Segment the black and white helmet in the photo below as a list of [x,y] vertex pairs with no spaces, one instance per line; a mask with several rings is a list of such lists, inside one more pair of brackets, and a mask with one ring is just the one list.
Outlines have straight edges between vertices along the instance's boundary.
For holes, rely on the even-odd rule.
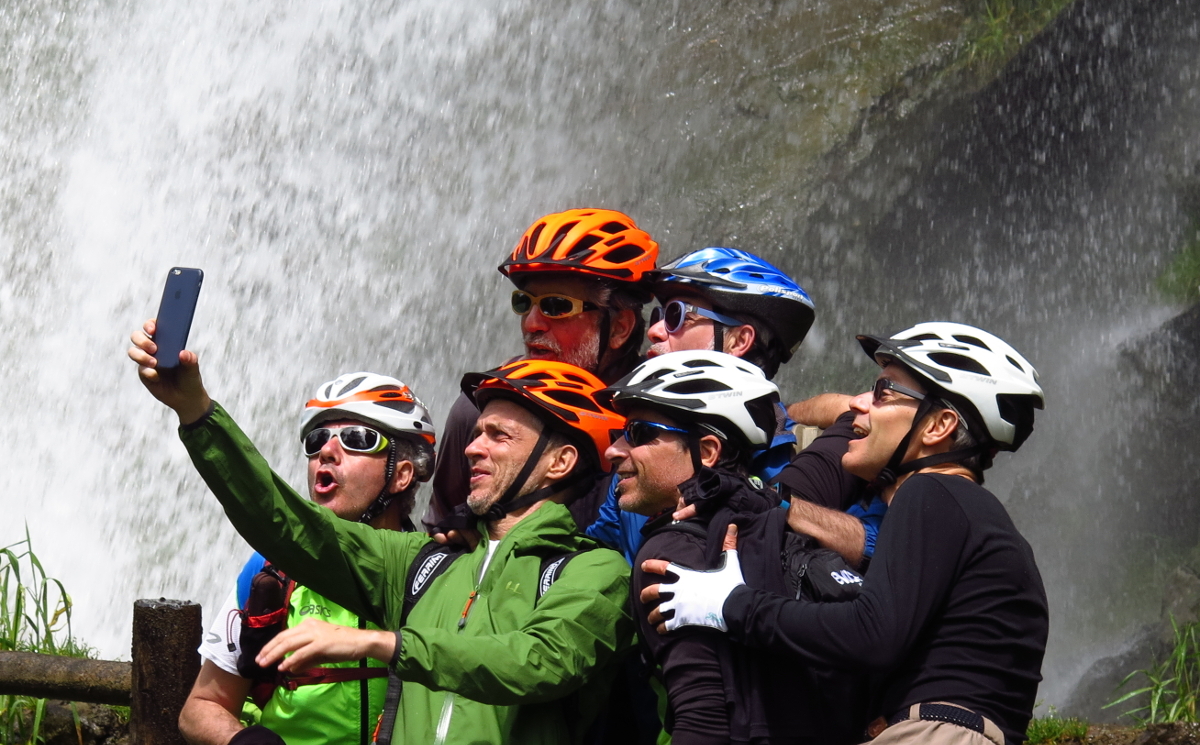
[[661,410],[673,418],[685,422],[693,422],[725,439],[760,448],[771,442],[776,430],[776,412],[779,396],[777,387],[765,377],[761,369],[739,358],[724,353],[705,350],[689,350],[669,353],[649,359],[615,384],[597,394],[598,399],[611,404],[613,409],[624,415],[632,407],[642,405]]
[[961,411],[972,431],[982,426],[991,445],[1002,450],[1016,451],[1033,430],[1034,409],[1044,409],[1044,396],[1034,367],[1009,344],[992,334],[969,325],[946,322],[926,322],[889,337],[857,336],[865,352],[879,363],[894,359],[906,366],[935,392]]

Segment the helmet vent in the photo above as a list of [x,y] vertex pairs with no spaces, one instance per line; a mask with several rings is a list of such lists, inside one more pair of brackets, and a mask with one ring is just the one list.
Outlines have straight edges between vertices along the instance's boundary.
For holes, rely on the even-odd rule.
[[564,373],[563,377],[568,380],[579,383],[585,385],[589,384],[587,380],[575,374],[571,373]]
[[349,382],[337,393],[337,398],[343,396],[357,387],[366,379],[363,375],[355,378]]
[[600,413],[600,409],[591,398],[583,394],[559,389],[543,391],[542,395],[566,406],[576,409],[580,409],[596,413]]
[[613,221],[614,222],[609,222],[598,229],[601,231],[610,234],[616,234],[624,231],[628,228],[621,223]]
[[633,245],[627,245],[616,249],[607,254],[606,260],[612,263],[623,263],[628,261],[632,261],[644,253],[640,247]]
[[589,235],[579,240],[566,256],[569,257],[579,257],[587,253],[591,247],[600,242],[601,238],[593,235]]
[[982,364],[968,356],[944,352],[930,353],[928,358],[933,362],[941,366],[960,370],[986,376],[991,377],[990,373]]
[[904,341],[909,342],[910,345],[915,342],[924,341],[939,341],[943,338],[938,335],[931,333],[927,333],[914,336],[904,340],[895,340],[898,341]]
[[776,414],[778,408],[775,404],[775,396],[766,395],[745,403],[745,406],[756,426],[772,436],[778,424]]
[[983,341],[973,336],[961,335],[954,335],[953,338],[960,342],[982,348],[989,351],[992,351]]
[[411,414],[415,408],[414,404],[408,401],[400,400],[393,400],[391,401],[377,401],[376,404],[384,407],[398,411],[405,414]]
[[541,234],[546,226],[545,223],[541,223],[529,234],[527,244],[523,247],[525,256],[532,257],[537,245]]
[[694,368],[703,368],[714,367],[713,363],[709,360],[703,359],[691,359],[689,360],[683,361],[682,366]]
[[1006,356],[1006,359],[1017,369],[1022,372],[1026,372],[1023,367],[1017,360],[1010,356]]
[[578,222],[572,222],[561,226],[555,234],[547,250],[552,253],[561,243],[572,229],[578,225]]
[[733,390],[728,386],[719,381],[701,378],[684,381],[666,386],[663,390],[670,393],[677,394],[690,394],[720,392]]

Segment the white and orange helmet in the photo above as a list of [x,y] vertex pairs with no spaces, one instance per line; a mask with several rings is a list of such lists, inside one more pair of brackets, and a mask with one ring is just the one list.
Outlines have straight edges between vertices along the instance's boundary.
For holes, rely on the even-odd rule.
[[300,421],[300,437],[304,437],[323,422],[339,419],[353,419],[376,425],[386,432],[396,435],[407,435],[423,441],[432,449],[436,444],[436,433],[429,411],[404,382],[391,377],[367,372],[356,372],[342,375],[320,386],[312,399],[307,402]]

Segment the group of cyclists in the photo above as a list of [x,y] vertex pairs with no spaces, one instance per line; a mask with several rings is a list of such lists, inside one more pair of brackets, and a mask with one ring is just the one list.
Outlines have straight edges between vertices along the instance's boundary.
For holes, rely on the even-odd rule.
[[[625,214],[607,209],[572,209],[536,220],[498,267],[514,284],[510,304],[519,321],[524,353],[490,370],[466,373],[440,434],[431,413],[405,382],[386,374],[353,371],[321,385],[301,411],[299,437],[308,463],[306,500],[276,475],[227,411],[209,397],[194,352],[182,351],[175,370],[157,370],[154,320],[133,333],[129,353],[147,390],[178,414],[182,442],[233,525],[254,550],[201,644],[202,669],[179,719],[189,743],[248,745],[323,743],[822,743],[1020,743],[1033,709],[1049,622],[1045,594],[1031,550],[982,480],[998,451],[1019,449],[1044,398],[1033,365],[999,337],[965,324],[931,321],[894,334],[856,338],[880,371],[871,389],[856,395],[827,394],[786,407],[772,378],[793,357],[814,321],[814,302],[793,279],[758,256],[732,248],[702,248],[660,264],[658,244]],[[430,508],[417,524],[413,515],[416,490],[431,480]],[[797,449],[796,422],[824,430],[807,448]]]

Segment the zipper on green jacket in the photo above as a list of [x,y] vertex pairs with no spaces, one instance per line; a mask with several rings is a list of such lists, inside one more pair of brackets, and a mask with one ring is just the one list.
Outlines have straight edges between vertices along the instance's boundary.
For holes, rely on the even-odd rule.
[[[456,696],[453,692],[447,692],[444,699],[435,734],[434,745],[445,745],[448,734]],[[457,625],[457,633],[461,633],[467,622],[474,604],[479,595],[480,588],[486,571],[491,568],[493,561],[489,561],[487,566],[477,579],[477,583],[467,599]]]

